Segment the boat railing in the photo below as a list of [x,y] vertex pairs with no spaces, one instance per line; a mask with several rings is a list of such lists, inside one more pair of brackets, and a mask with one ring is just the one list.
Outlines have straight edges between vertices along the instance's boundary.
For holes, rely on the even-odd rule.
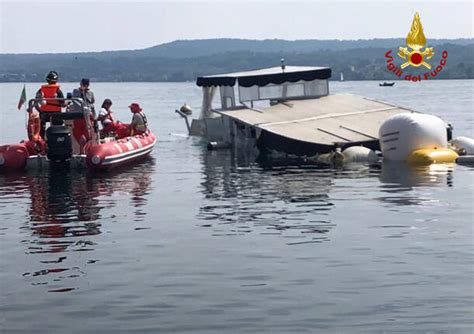
[[32,111],[34,107],[40,108],[40,106],[50,101],[59,102],[61,107],[67,108],[70,103],[75,103],[80,109],[80,111],[51,112],[41,111],[42,114],[45,114],[51,117],[54,117],[55,120],[68,120],[75,119],[84,118],[86,113],[86,109],[82,98],[76,98],[34,98],[29,100],[28,105],[28,112]]
[[175,109],[175,112],[181,116],[183,118],[184,118],[189,135],[191,132],[191,127],[189,123],[188,116],[188,115],[177,109]]

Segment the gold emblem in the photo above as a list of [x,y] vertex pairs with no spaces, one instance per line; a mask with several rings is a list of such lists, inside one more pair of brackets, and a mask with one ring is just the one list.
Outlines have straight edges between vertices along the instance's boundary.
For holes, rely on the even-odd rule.
[[418,67],[422,65],[431,70],[431,65],[425,62],[425,56],[427,60],[428,59],[432,58],[435,54],[432,47],[430,48],[426,48],[422,51],[426,44],[426,38],[423,32],[423,28],[421,22],[418,12],[414,16],[410,31],[407,36],[406,41],[407,46],[413,50],[411,51],[406,47],[399,47],[398,56],[406,60],[406,62],[401,65],[402,69],[410,65],[416,67]]

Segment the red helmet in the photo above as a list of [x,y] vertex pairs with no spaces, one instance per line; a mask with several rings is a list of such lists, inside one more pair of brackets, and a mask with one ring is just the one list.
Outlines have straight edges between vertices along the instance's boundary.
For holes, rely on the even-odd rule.
[[142,109],[138,103],[132,103],[129,107],[133,113],[137,113],[142,111]]

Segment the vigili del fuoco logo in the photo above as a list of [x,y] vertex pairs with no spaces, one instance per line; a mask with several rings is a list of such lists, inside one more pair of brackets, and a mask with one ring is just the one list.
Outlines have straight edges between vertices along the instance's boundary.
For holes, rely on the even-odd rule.
[[[387,69],[398,77],[408,81],[417,82],[436,77],[443,69],[447,62],[448,52],[444,49],[441,54],[441,58],[437,66],[431,63],[430,59],[432,59],[435,54],[434,47],[425,47],[426,43],[426,38],[423,31],[423,27],[418,12],[417,12],[414,17],[410,30],[406,38],[406,43],[407,47],[399,47],[398,57],[402,58],[403,63],[398,67],[394,62],[394,58],[392,55],[392,50],[387,51],[385,54],[387,65]],[[425,73],[420,74],[410,73],[409,69],[412,67],[417,68],[428,69]]]

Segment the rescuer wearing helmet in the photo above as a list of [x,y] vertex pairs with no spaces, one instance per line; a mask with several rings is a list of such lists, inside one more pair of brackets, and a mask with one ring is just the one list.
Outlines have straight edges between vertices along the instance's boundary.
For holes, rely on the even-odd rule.
[[146,132],[148,123],[147,124],[147,119],[142,109],[138,103],[132,103],[129,107],[133,115],[132,121],[130,125],[130,136],[141,134],[145,133]]
[[41,99],[42,103],[36,103],[35,108],[40,112],[41,124],[41,129],[40,134],[44,139],[45,129],[45,123],[50,120],[48,118],[48,113],[52,113],[61,112],[61,108],[65,106],[64,101],[55,99],[63,99],[64,95],[60,88],[60,86],[57,82],[59,78],[58,73],[54,71],[50,71],[47,75],[45,79],[47,84],[42,85],[40,89],[36,92],[36,99]]

